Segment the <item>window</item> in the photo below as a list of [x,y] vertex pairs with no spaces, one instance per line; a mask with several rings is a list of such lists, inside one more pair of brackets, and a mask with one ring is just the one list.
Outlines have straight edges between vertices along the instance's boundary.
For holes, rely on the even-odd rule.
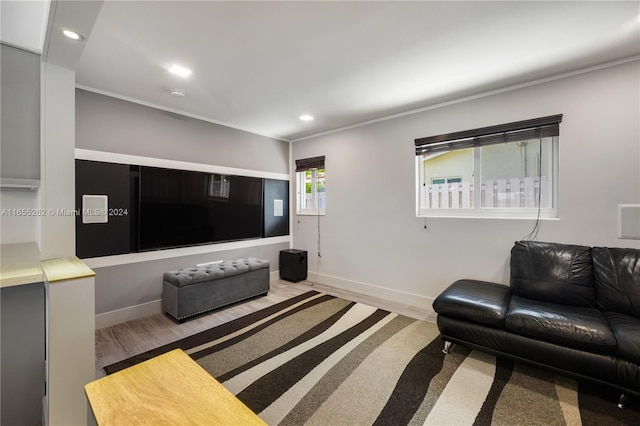
[[435,178],[431,178],[431,184],[435,184],[454,183],[459,183],[463,180],[462,179],[461,177],[439,177]]
[[211,174],[207,176],[207,192],[208,198],[214,199],[220,201],[228,201],[231,181],[229,177],[225,175],[217,174]]
[[559,125],[563,115],[542,118],[437,136],[416,139],[416,186],[417,216],[462,217],[500,217],[515,218],[558,217],[558,147]]
[[325,166],[324,164],[325,156],[296,160],[296,177],[297,199],[297,214],[324,215],[325,211]]

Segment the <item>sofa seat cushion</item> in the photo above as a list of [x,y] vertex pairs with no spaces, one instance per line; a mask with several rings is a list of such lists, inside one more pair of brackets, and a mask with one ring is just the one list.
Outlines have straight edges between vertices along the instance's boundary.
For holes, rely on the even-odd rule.
[[503,328],[505,316],[511,296],[511,291],[509,287],[495,283],[473,280],[459,280],[450,285],[447,289],[436,298],[433,304],[433,308],[438,314],[454,318],[470,321],[492,327]]
[[614,312],[605,312],[604,315],[607,320],[612,331],[618,343],[617,354],[620,357],[629,361],[640,364],[640,320],[632,316]]
[[603,314],[595,308],[562,305],[513,296],[510,303],[509,309],[505,317],[505,326],[507,330],[516,334],[572,348],[600,354],[614,354],[617,346],[616,340]]

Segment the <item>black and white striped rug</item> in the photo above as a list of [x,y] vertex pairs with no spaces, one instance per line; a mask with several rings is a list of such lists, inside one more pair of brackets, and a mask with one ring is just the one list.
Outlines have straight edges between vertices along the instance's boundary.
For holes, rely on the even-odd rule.
[[448,356],[441,353],[442,345],[436,325],[320,293],[311,291],[304,294],[187,338],[106,367],[105,371],[109,374],[173,349],[181,348],[270,425],[405,425],[607,425],[640,424],[640,411],[636,402],[624,410],[617,409],[615,393],[544,371],[457,346]]

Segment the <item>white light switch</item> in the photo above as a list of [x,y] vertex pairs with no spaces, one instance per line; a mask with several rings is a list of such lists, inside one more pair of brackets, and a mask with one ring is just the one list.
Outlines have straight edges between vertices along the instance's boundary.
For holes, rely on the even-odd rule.
[[104,195],[82,195],[82,224],[103,223],[108,223],[108,196]]
[[640,204],[622,204],[618,206],[618,238],[623,239],[640,239]]
[[283,200],[279,199],[275,199],[274,202],[274,215],[275,217],[279,217],[283,216]]

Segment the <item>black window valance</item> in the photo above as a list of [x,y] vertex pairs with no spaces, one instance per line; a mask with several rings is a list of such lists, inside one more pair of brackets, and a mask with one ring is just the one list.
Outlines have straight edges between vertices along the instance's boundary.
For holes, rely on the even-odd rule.
[[468,148],[546,137],[559,136],[559,124],[562,120],[562,114],[487,127],[415,139],[416,155],[422,155],[448,151],[458,149]]
[[317,157],[295,160],[296,164],[296,172],[306,171],[313,169],[323,169],[325,165],[325,156],[319,156]]

